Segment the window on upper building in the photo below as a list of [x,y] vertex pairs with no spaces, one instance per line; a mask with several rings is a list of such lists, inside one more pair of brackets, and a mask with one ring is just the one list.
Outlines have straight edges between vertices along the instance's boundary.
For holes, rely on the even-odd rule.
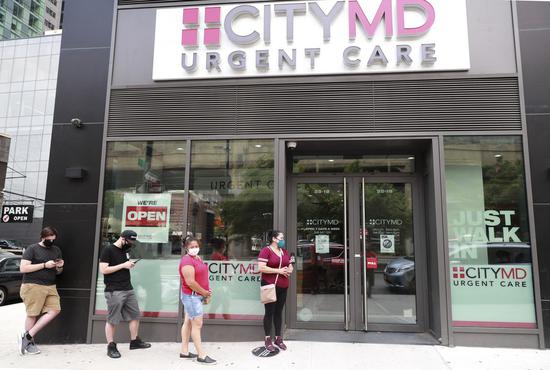
[[46,13],[47,13],[53,17],[55,18],[56,17],[56,13],[51,9],[50,8],[46,8]]
[[[23,7],[17,4],[14,4],[13,11],[13,15],[20,18],[23,16]],[[13,25],[12,26],[13,28]]]
[[31,6],[30,8],[31,12],[36,13],[40,8],[40,4],[34,1],[31,2]]
[[50,3],[56,6],[57,6],[57,0],[48,0]]
[[37,27],[39,23],[39,19],[36,17],[32,15],[31,15],[29,19],[29,21],[28,25],[33,28]]

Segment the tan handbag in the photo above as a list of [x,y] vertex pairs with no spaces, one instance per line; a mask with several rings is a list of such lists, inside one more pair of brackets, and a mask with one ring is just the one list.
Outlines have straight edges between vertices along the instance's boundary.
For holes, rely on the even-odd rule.
[[[277,274],[276,279],[274,284],[268,284],[260,287],[260,299],[262,304],[272,303],[277,301],[276,292],[276,285],[278,278],[279,274]],[[282,262],[282,255],[281,253],[280,260],[279,269],[281,268]]]

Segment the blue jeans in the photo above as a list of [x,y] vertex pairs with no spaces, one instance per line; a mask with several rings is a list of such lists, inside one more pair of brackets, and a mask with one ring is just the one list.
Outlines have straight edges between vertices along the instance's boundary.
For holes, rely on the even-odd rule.
[[204,312],[203,307],[203,301],[204,297],[200,295],[193,294],[189,295],[181,293],[181,300],[184,307],[185,313],[192,319],[202,316]]

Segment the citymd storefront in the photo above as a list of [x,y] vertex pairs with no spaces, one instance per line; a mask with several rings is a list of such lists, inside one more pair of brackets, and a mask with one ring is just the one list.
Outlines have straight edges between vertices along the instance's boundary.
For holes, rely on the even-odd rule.
[[[126,227],[138,231],[140,242],[132,256],[142,259],[131,274],[143,314],[143,334],[158,340],[177,340],[181,313],[178,269],[182,238],[189,233],[201,240],[201,256],[208,262],[214,299],[206,308],[206,337],[221,340],[248,340],[262,337],[257,257],[270,228],[284,229],[289,250],[297,256],[285,314],[287,336],[313,339],[317,330],[331,330],[335,338],[372,332],[424,333],[428,341],[445,344],[494,345],[539,347],[542,343],[538,271],[532,262],[536,252],[531,236],[533,226],[524,129],[514,27],[515,5],[504,1],[383,0],[339,1],[329,0],[301,2],[172,2],[151,7],[128,1],[117,10],[106,130],[97,253]],[[89,340],[102,341],[105,312],[102,276],[96,272],[93,280]]]

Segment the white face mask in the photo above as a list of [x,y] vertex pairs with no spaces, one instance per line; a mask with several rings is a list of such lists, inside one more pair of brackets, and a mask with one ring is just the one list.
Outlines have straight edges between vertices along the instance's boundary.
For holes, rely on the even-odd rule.
[[189,248],[188,250],[188,254],[191,256],[195,256],[199,254],[200,247],[199,249],[199,247],[195,247],[193,248]]

